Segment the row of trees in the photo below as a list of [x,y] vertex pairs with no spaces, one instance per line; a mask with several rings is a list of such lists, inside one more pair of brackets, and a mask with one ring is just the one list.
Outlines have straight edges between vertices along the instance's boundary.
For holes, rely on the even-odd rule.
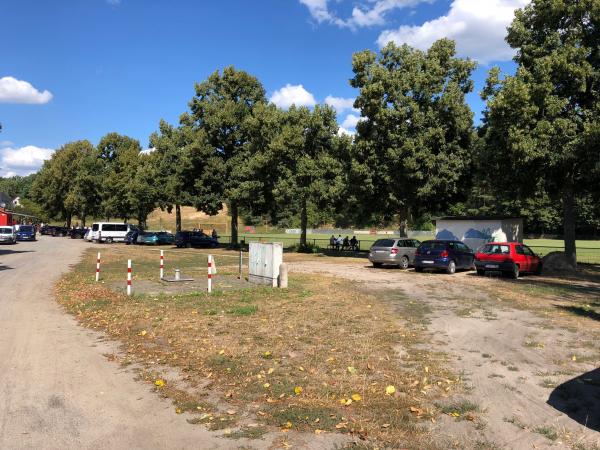
[[327,105],[283,111],[267,101],[262,84],[250,74],[228,67],[195,86],[195,95],[176,127],[163,122],[149,140],[154,152],[143,154],[138,141],[112,133],[104,137],[96,147],[85,140],[64,145],[42,168],[30,192],[34,199],[54,214],[60,214],[68,223],[74,214],[83,219],[92,215],[138,219],[142,225],[152,208],[176,209],[177,229],[181,228],[180,205],[190,205],[213,215],[226,203],[230,209],[232,242],[237,244],[239,215],[268,216],[274,224],[298,216],[304,245],[310,216],[358,225],[397,218],[403,233],[410,222],[423,215],[448,212],[527,215],[541,222],[552,220],[561,209],[566,252],[575,261],[575,231],[577,212],[589,222],[598,224],[600,165],[598,112],[600,107],[600,0],[573,2],[538,0],[517,12],[506,39],[516,51],[517,73],[503,76],[498,69],[492,69],[482,96],[487,103],[482,126],[473,128],[473,114],[464,97],[473,90],[474,61],[457,57],[453,40],[439,39],[427,52],[389,43],[378,55],[368,50],[353,55],[351,84],[359,93],[354,105],[361,113],[355,138],[339,134],[335,111]]

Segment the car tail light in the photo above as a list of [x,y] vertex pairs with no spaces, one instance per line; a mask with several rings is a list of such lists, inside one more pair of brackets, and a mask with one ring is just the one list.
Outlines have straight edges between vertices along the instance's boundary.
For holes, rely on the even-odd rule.
[[398,248],[392,248],[390,252],[392,255],[396,255],[398,252]]
[[418,249],[415,251],[415,256],[420,256],[420,253]]
[[445,258],[449,256],[449,255],[448,251],[444,250],[443,250],[440,255],[443,258]]

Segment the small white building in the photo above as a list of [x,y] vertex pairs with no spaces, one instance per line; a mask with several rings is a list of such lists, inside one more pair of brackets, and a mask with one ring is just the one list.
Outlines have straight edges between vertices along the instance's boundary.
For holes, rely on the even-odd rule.
[[458,240],[463,242],[473,250],[477,250],[479,247],[488,242],[523,242],[523,219],[518,217],[463,216],[448,216],[435,219],[436,228],[435,235],[436,239]]

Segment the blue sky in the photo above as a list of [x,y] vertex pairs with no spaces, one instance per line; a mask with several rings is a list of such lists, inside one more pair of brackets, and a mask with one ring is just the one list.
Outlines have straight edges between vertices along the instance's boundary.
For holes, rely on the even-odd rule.
[[[426,49],[434,39],[446,36],[456,39],[460,53],[478,60],[479,67],[474,76],[478,92],[490,65],[499,65],[508,72],[512,70],[511,53],[502,39],[515,8],[524,5],[525,0],[203,0],[2,0],[0,40],[3,44],[0,62],[0,120],[4,128],[0,136],[0,176],[29,173],[36,170],[55,148],[71,140],[88,139],[95,143],[106,133],[114,131],[132,136],[147,147],[149,134],[156,129],[161,117],[175,124],[193,95],[193,82],[202,81],[215,70],[231,64],[260,78],[271,100],[283,106],[292,102],[309,105],[327,101],[337,107],[339,123],[351,133],[359,115],[348,106],[357,93],[349,85],[352,52],[366,49],[378,50],[388,39]],[[478,115],[483,107],[475,92],[468,100]]]

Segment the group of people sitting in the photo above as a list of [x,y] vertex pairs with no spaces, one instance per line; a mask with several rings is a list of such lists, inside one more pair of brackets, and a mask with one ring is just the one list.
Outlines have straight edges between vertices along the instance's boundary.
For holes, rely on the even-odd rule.
[[329,247],[338,251],[342,251],[346,250],[357,251],[358,249],[358,241],[354,235],[350,240],[348,236],[344,238],[340,235],[336,238],[333,234],[330,238]]

